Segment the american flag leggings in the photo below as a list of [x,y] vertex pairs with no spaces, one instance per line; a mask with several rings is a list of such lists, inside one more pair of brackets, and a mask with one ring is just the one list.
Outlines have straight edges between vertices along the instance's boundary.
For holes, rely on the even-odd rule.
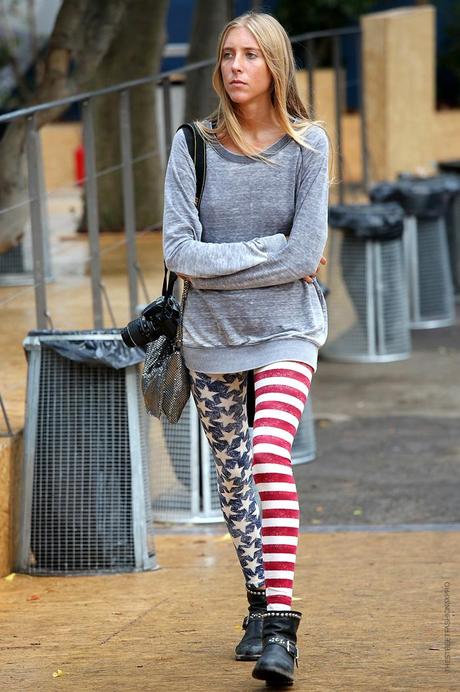
[[[252,443],[249,434],[246,406],[247,386],[247,371],[225,374],[208,374],[191,370],[191,389],[205,433],[214,455],[221,508],[247,584],[258,587],[266,585],[268,610],[290,610],[299,530],[300,511],[291,462],[292,445],[308,396],[313,368],[305,363],[294,361],[281,361],[254,370],[255,392],[255,411]],[[259,493],[262,517],[254,490],[254,485]]]

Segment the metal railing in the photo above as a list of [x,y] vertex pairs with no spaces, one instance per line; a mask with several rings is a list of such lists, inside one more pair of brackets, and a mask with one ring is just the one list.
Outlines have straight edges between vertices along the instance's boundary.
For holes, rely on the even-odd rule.
[[[138,288],[140,282],[148,302],[148,297],[137,255],[136,239],[135,189],[133,168],[136,160],[133,156],[131,117],[131,92],[138,87],[148,85],[162,88],[163,146],[168,157],[173,135],[173,113],[171,95],[172,78],[179,73],[183,75],[214,65],[214,58],[177,69],[93,91],[86,92],[1,115],[0,124],[13,122],[22,119],[26,119],[26,144],[28,196],[21,204],[28,204],[33,248],[33,285],[0,301],[0,308],[33,287],[35,295],[36,327],[43,330],[53,323],[47,305],[45,246],[46,222],[45,206],[49,196],[44,188],[43,170],[37,114],[50,109],[80,104],[82,111],[83,139],[85,170],[84,186],[87,212],[90,274],[94,328],[103,328],[103,297],[112,315],[107,294],[102,280],[98,200],[98,179],[109,172],[121,171],[124,226],[124,236],[120,243],[126,245],[130,317],[135,317],[138,304]],[[291,42],[304,52],[305,67],[309,77],[306,97],[311,117],[315,117],[316,105],[315,91],[316,43],[319,39],[329,39],[332,43],[335,101],[335,148],[338,155],[338,199],[343,203],[345,191],[342,148],[343,142],[342,117],[345,112],[341,46],[342,36],[356,36],[357,61],[361,66],[361,28],[340,29],[305,33],[291,38]],[[118,95],[119,130],[121,158],[120,162],[106,170],[98,171],[96,167],[94,121],[94,99],[114,94]],[[362,69],[360,65],[358,75],[359,108],[361,116],[361,153],[363,173],[362,187],[365,192],[369,186],[367,143],[367,130],[364,109]],[[141,230],[145,233],[161,224],[155,223]],[[12,210],[0,208],[0,215]],[[149,151],[143,158],[159,153]],[[2,409],[6,419],[6,411],[2,402]],[[7,423],[9,433],[12,429]]]

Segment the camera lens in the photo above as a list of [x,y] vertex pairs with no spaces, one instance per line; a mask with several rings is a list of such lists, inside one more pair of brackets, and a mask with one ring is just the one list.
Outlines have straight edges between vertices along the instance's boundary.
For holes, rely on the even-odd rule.
[[121,330],[121,337],[126,346],[130,348],[137,347],[135,346],[144,347],[150,339],[150,335],[146,322],[145,318],[141,316],[130,322],[126,327]]

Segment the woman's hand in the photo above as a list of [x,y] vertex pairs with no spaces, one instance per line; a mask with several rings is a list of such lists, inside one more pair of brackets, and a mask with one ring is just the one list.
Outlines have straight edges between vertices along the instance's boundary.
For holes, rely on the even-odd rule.
[[303,278],[307,283],[313,283],[313,279],[315,278],[321,267],[321,265],[326,265],[327,261],[325,257],[323,255],[320,260],[320,263],[317,268],[315,272],[311,275],[309,275]]

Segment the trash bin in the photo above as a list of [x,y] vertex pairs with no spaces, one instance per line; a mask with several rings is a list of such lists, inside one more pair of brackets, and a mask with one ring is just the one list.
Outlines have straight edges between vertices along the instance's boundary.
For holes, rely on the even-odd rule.
[[19,572],[34,574],[91,574],[156,569],[156,564],[151,503],[151,482],[147,430],[147,420],[140,387],[138,364],[145,357],[142,349],[126,349],[117,330],[100,330],[79,331],[31,331],[24,342],[28,363],[26,415],[24,434],[24,457],[20,482],[21,486],[15,568]]
[[456,187],[449,202],[446,217],[447,233],[447,237],[449,249],[449,256],[454,289],[457,298],[460,298],[460,160],[446,161],[438,162],[438,168],[440,172],[449,176]]
[[405,265],[410,311],[410,327],[416,329],[432,328],[449,326],[455,323],[455,309],[453,285],[449,259],[445,217],[451,193],[445,182],[438,176],[427,178],[421,178],[405,175],[393,182],[378,183],[370,189],[370,197],[374,202],[391,201],[398,202],[404,208],[406,215],[403,239]]
[[404,226],[404,212],[400,205],[393,203],[374,204],[336,205],[329,208],[329,223],[332,231],[330,240],[329,281],[330,294],[328,298],[329,328],[328,338],[320,353],[322,357],[330,360],[373,363],[395,361],[409,357],[411,349],[408,303],[405,284],[402,251],[402,238]]

